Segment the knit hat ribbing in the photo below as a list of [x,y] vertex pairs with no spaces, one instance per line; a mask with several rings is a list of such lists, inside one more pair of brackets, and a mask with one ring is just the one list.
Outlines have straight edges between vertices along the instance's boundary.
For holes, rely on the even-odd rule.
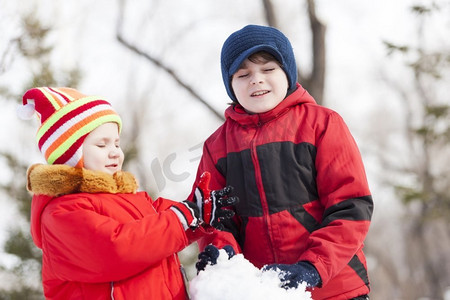
[[[85,138],[89,133],[101,125],[110,122],[117,122],[120,132],[122,124],[121,119],[108,102],[102,98],[97,96],[86,96],[74,89],[61,87],[63,88],[40,87],[31,89],[26,92],[23,97],[23,104],[20,108],[23,117],[31,117],[35,111],[40,119],[41,125],[37,132],[37,142],[40,150],[49,164],[64,164],[75,167],[83,167],[82,152],[82,145]],[[29,115],[24,116],[24,113]]]
[[289,85],[288,92],[289,93],[296,89],[297,77],[297,68],[293,51],[291,44],[287,37],[280,31],[272,27],[256,25],[248,25],[243,28],[231,34],[224,43],[221,53],[221,65],[222,75],[226,90],[229,96],[234,102],[238,102],[231,86],[231,79],[233,75],[239,68],[245,59],[256,52],[265,51],[273,55],[281,64],[283,69],[287,76]]

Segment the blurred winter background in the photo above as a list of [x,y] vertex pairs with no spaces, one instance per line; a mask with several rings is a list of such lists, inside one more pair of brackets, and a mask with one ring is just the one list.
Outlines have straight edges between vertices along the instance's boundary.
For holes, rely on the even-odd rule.
[[[366,243],[373,299],[450,299],[450,39],[450,2],[446,0],[340,0],[249,0],[245,1],[173,0],[98,1],[78,0],[0,0],[0,299],[42,299],[40,276],[40,253],[30,242],[28,219],[30,198],[25,189],[25,172],[30,163],[43,162],[35,142],[37,123],[18,120],[15,111],[24,92],[34,86],[73,86],[85,93],[105,96],[124,118],[123,144],[127,155],[126,168],[138,176],[141,186],[154,197],[162,196],[182,201],[189,194],[201,153],[202,141],[220,125],[229,100],[222,84],[219,59],[222,43],[229,34],[249,23],[272,25],[283,31],[292,41],[299,68],[300,81],[320,103],[337,111],[343,116],[359,145],[366,167],[375,203],[374,219]],[[195,274],[192,265],[197,254],[197,247],[189,247],[180,255],[192,279]]]

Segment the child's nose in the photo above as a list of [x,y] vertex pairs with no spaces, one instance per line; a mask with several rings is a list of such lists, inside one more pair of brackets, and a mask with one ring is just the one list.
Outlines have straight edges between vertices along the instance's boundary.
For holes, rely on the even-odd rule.
[[262,83],[264,78],[265,77],[261,74],[259,73],[255,73],[252,75],[251,82],[253,84]]
[[119,149],[118,149],[114,147],[109,153],[110,157],[115,158],[119,156],[120,155],[119,153]]

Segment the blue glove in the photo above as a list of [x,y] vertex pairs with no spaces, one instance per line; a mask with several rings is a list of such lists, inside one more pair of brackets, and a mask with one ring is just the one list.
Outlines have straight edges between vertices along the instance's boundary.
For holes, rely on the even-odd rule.
[[315,287],[321,284],[321,279],[319,274],[316,269],[311,263],[305,261],[301,261],[293,265],[285,264],[276,264],[268,265],[263,268],[263,271],[273,270],[279,272],[279,277],[282,283],[282,287],[286,289],[293,288],[297,288],[300,283],[306,282],[308,287]]
[[[205,270],[206,266],[209,265],[213,265],[217,264],[217,259],[219,256],[219,250],[216,246],[212,245],[207,245],[209,246],[206,246],[203,252],[199,253],[198,258],[198,260],[196,264],[197,274],[201,271]],[[228,255],[229,260],[232,257],[236,254],[232,246],[231,245],[227,245],[222,248],[226,251]]]

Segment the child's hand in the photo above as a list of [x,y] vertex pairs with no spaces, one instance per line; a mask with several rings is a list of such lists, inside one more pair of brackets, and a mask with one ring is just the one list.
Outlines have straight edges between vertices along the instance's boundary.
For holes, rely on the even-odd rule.
[[233,189],[230,185],[220,190],[209,191],[209,184],[211,176],[209,172],[204,172],[201,176],[198,186],[195,191],[195,201],[200,209],[201,217],[205,223],[217,229],[222,230],[224,227],[222,221],[233,217],[235,213],[231,209],[226,209],[223,207],[231,206],[237,204],[239,201],[238,197],[233,196],[229,196]]
[[308,287],[315,287],[321,284],[321,279],[319,274],[314,266],[310,263],[306,261],[301,261],[292,265],[286,264],[277,264],[267,265],[263,267],[263,271],[273,270],[279,273],[279,277],[282,283],[282,287],[286,289],[293,288],[297,288],[300,283],[305,282]]
[[[197,274],[201,271],[205,270],[206,266],[209,265],[213,265],[217,264],[217,260],[219,256],[219,249],[215,246],[211,244],[207,246],[206,246],[204,250],[205,251],[200,252],[198,256],[198,260],[196,264]],[[235,251],[231,245],[226,245],[222,248],[226,251],[229,260],[232,257],[236,254]]]

